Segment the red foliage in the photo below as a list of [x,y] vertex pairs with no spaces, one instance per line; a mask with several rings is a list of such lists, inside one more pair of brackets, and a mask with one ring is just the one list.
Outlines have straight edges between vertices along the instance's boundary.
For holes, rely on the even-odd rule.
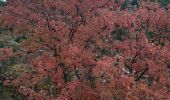
[[[170,43],[167,37],[169,36],[170,28],[169,30],[170,22],[170,13],[165,8],[161,8],[157,3],[148,3],[142,1],[139,9],[129,10],[120,10],[120,6],[124,1],[116,2],[118,0],[42,0],[11,0],[6,7],[4,16],[7,16],[5,26],[10,23],[15,24],[14,22],[8,21],[8,18],[13,18],[17,20],[16,26],[16,30],[28,26],[25,31],[29,37],[26,41],[23,42],[23,53],[28,54],[27,58],[31,65],[33,72],[24,74],[17,79],[13,80],[13,84],[18,87],[19,92],[31,99],[47,99],[68,100],[72,99],[77,100],[96,100],[100,99],[104,100],[113,99],[126,99],[130,100],[147,99],[168,99],[170,95],[169,93],[170,81],[168,70],[170,62]],[[47,84],[44,83],[48,80]]]
[[4,60],[13,56],[13,50],[10,48],[0,48],[0,62]]

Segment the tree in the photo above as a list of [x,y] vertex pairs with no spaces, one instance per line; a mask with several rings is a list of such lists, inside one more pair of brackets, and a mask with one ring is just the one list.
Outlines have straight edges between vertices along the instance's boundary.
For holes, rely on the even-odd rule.
[[70,99],[76,100],[77,99],[89,100],[106,99],[166,99],[169,97],[168,90],[169,86],[168,65],[170,63],[169,44],[167,36],[169,35],[170,17],[169,13],[165,8],[161,8],[158,3],[150,3],[142,1],[140,7],[133,10],[134,11],[125,10],[121,10],[122,1],[112,0],[102,0],[98,1],[94,0],[33,0],[35,1],[27,0],[10,0],[5,8],[3,16],[3,25],[7,27],[12,27],[16,30],[12,34],[26,34],[27,38],[22,43],[22,49],[20,53],[26,57],[32,69],[32,71],[23,74],[16,79],[8,81],[4,84],[14,85],[21,94],[25,95],[29,99],[61,99],[65,100]]

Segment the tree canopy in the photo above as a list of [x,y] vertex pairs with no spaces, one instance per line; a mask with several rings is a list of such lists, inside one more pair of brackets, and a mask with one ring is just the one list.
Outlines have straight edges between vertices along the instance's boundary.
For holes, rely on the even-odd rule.
[[[9,64],[9,71],[4,72],[6,77],[3,80],[3,86],[12,86],[16,92],[20,94],[29,100],[115,100],[141,100],[139,99],[167,100],[170,96],[170,79],[169,75],[170,55],[170,6],[166,5],[163,8],[159,3],[140,0],[59,0],[9,0],[0,15],[1,19],[0,20],[1,29],[6,29],[5,34],[14,38],[13,42],[17,48],[10,46],[6,48],[4,44],[0,50],[0,61],[3,62],[8,60],[14,57],[18,59],[13,64]],[[13,76],[7,72],[12,71]]]

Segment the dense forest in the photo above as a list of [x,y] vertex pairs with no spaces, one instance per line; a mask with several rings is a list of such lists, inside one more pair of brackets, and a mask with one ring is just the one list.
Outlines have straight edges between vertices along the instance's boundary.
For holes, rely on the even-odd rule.
[[0,0],[0,100],[169,100],[170,98],[170,4],[170,0],[5,0]]

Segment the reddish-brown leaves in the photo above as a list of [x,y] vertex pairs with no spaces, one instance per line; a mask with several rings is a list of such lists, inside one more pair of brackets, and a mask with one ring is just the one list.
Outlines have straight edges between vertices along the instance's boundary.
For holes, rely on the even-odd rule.
[[[168,38],[169,34],[170,18],[170,13],[156,3],[141,2],[139,9],[128,10],[120,10],[120,6],[124,0],[117,2],[117,0],[47,0],[41,1],[37,0],[33,2],[30,0],[18,0],[8,4],[6,9],[7,13],[3,16],[7,16],[5,20],[4,25],[11,23],[17,25],[16,30],[22,29],[24,33],[28,34],[29,38],[22,43],[23,53],[27,54],[27,59],[33,71],[31,73],[23,74],[17,79],[13,81],[14,85],[19,86],[19,92],[31,99],[35,96],[35,99],[43,99],[72,100],[80,99],[85,100],[96,100],[101,99],[105,100],[110,99],[127,99],[131,100],[146,99],[167,99],[169,95],[167,92],[169,88],[169,78],[167,69],[167,65],[170,61],[170,52],[169,54],[170,47]],[[3,58],[3,55],[0,60],[10,57],[13,52],[9,49],[0,49],[2,51],[2,55],[6,54]],[[47,76],[48,78],[48,83],[44,86],[40,86],[36,91],[35,87],[41,83],[45,83]],[[24,30],[26,25],[28,30]],[[17,2],[21,2],[16,6]],[[20,83],[19,81],[24,81]]]
[[12,48],[1,48],[0,51],[0,61],[4,60],[13,56],[13,52]]

